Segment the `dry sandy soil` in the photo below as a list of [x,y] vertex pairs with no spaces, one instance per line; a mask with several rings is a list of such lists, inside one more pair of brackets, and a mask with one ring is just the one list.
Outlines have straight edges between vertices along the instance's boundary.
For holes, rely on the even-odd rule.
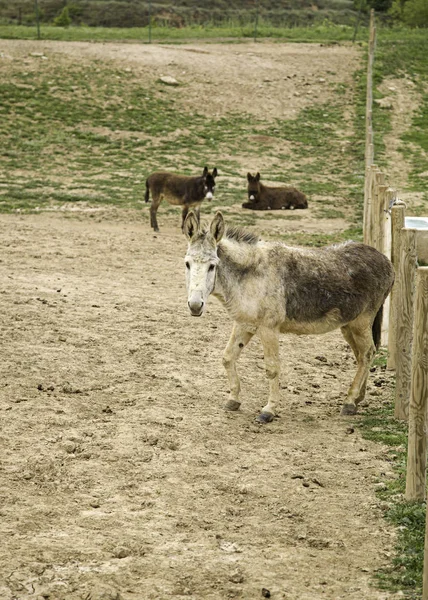
[[[348,348],[338,332],[321,337],[282,338],[282,402],[277,420],[263,427],[253,420],[265,402],[267,390],[261,345],[253,340],[241,359],[243,410],[233,414],[223,411],[228,389],[220,358],[232,326],[223,307],[213,298],[203,318],[190,318],[186,305],[183,259],[186,245],[175,217],[161,216],[159,235],[150,231],[147,214],[111,210],[68,213],[0,216],[0,314],[2,332],[1,369],[0,599],[5,600],[43,598],[54,600],[158,600],[189,597],[210,600],[262,598],[262,588],[268,589],[273,600],[385,600],[398,597],[373,588],[373,573],[391,560],[395,535],[382,518],[382,506],[375,496],[376,482],[394,477],[384,447],[363,440],[351,420],[338,416],[356,366]],[[346,80],[359,56],[348,48],[317,48],[300,45],[293,56],[296,71],[314,73],[314,62],[323,59],[324,65]],[[221,45],[149,48],[141,68],[148,68],[148,59],[164,66],[185,56],[189,66],[200,63],[213,78],[214,66],[206,66],[207,52],[216,55],[212,64],[225,64],[228,49]],[[286,47],[278,44],[235,46],[237,67],[230,76],[242,86],[253,55],[276,63],[280,74]],[[112,45],[58,44],[58,48],[90,61],[90,54],[118,53],[117,60],[137,60],[141,47]],[[389,397],[392,385],[387,373],[371,373],[367,402],[378,405]],[[282,99],[273,92],[272,106],[283,107]],[[307,100],[291,94],[297,110]],[[224,86],[225,104],[231,88]],[[194,81],[202,75],[195,66]],[[5,51],[17,51],[11,42]]]

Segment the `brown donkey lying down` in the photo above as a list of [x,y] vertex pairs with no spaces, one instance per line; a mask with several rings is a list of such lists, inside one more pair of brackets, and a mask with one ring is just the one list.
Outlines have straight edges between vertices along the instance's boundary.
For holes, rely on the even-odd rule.
[[150,209],[150,223],[155,231],[159,231],[156,214],[162,199],[166,199],[170,204],[183,206],[182,213],[182,228],[189,209],[193,208],[199,220],[200,205],[204,199],[211,200],[214,194],[215,184],[215,179],[218,173],[215,167],[211,174],[206,166],[201,176],[193,177],[174,174],[166,172],[156,172],[150,175],[146,181],[145,203],[149,201],[150,193],[152,194],[152,203]]
[[230,382],[230,398],[226,405],[228,410],[237,410],[240,406],[240,382],[236,369],[236,363],[243,349],[254,335],[258,335],[263,345],[265,367],[270,389],[268,400],[257,420],[263,423],[271,421],[274,417],[279,400],[279,333],[292,333],[300,335],[325,333],[339,328],[355,354],[357,370],[341,414],[351,415],[356,413],[358,404],[364,399],[370,364],[380,341],[383,304],[393,285],[394,273],[391,262],[377,250],[361,243],[349,242],[317,249],[289,247],[282,243],[260,241],[253,233],[237,228],[226,228],[222,214],[218,212],[208,228],[202,229],[196,216],[191,211],[184,222],[184,232],[189,242],[185,260],[189,311],[194,316],[201,316],[211,293],[222,302],[233,321],[232,333],[224,353],[223,362]]
[[294,187],[269,187],[260,183],[260,172],[254,176],[249,173],[247,174],[248,186],[248,202],[242,204],[243,208],[255,210],[303,209],[308,207],[307,199],[305,195]]

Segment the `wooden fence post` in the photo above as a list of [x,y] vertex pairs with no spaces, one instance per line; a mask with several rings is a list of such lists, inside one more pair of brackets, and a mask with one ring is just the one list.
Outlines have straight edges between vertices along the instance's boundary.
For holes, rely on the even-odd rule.
[[[376,219],[378,226],[377,232],[375,234],[375,246],[381,253],[385,253],[385,235],[386,213],[386,194],[388,186],[382,183],[378,185],[377,210],[377,214]],[[380,178],[383,182],[385,178],[382,172]]]
[[369,244],[381,252],[383,252],[384,222],[384,218],[385,194],[387,187],[385,184],[385,175],[374,165],[372,165],[372,185],[370,211],[369,221],[370,225]]
[[425,537],[424,554],[424,559],[423,580],[423,587],[422,600],[428,600],[428,516],[427,514],[426,523]]
[[[385,191],[384,195],[383,212],[383,248],[382,250],[384,255],[391,260],[392,249],[391,212],[391,208],[395,198],[396,194],[395,190],[388,187]],[[390,317],[391,295],[390,293],[385,301],[383,309],[383,316],[381,332],[381,345],[388,348],[389,342],[390,330],[391,324]]]
[[426,424],[427,416],[428,372],[428,267],[420,267],[417,270],[416,283],[415,314],[413,332],[412,370],[411,389],[409,408],[409,423],[406,489],[406,501],[425,501],[426,490],[426,472],[427,428]]
[[365,176],[364,195],[363,218],[363,226],[364,242],[371,245],[369,241],[371,224],[370,225],[371,213],[370,205],[372,196],[372,173],[371,169],[374,159],[373,128],[372,126],[373,86],[373,65],[374,59],[375,37],[374,10],[372,9],[370,15],[370,21],[367,68],[366,99],[365,138]]
[[400,253],[401,253],[401,231],[404,227],[405,223],[405,204],[400,201],[396,202],[391,209],[391,260],[393,264],[395,272],[395,281],[390,296],[389,327],[388,354],[387,365],[388,369],[396,369],[396,340],[397,320],[399,315],[397,307],[399,291]]
[[364,243],[373,246],[374,234],[376,230],[375,215],[376,215],[375,206],[377,206],[378,173],[381,173],[376,165],[372,164],[368,170],[367,168],[367,205],[366,210],[367,214],[366,223],[366,229],[364,232]]
[[401,233],[401,243],[397,308],[398,314],[396,334],[396,385],[395,408],[394,416],[398,419],[408,420],[408,416],[411,380],[412,340],[413,324],[414,290],[415,273],[417,264],[416,253],[416,230],[402,228]]
[[370,167],[366,166],[365,173],[364,201],[363,214],[363,240],[365,244],[370,245],[371,217],[372,188],[372,175],[373,177],[372,164]]

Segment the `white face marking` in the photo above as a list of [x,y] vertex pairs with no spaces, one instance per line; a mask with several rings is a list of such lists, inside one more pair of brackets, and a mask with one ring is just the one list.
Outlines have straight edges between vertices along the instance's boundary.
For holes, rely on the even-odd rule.
[[201,316],[205,309],[207,299],[214,289],[216,274],[216,267],[219,261],[215,250],[207,256],[206,253],[202,256],[195,252],[196,248],[189,248],[188,252],[185,258],[186,270],[186,282],[188,294],[188,306],[192,316]]
[[206,198],[209,200],[210,200],[214,197],[213,196],[212,192],[208,191],[206,194]]
[[253,195],[251,195],[249,199],[251,200],[255,200],[255,196]]

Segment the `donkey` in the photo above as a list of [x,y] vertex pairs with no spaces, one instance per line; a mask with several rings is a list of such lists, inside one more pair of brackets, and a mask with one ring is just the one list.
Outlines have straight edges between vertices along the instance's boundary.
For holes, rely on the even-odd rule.
[[326,333],[339,328],[354,352],[357,363],[357,371],[342,409],[342,415],[354,415],[365,394],[369,368],[375,351],[379,346],[383,304],[393,285],[394,271],[391,262],[374,248],[360,243],[351,242],[315,249],[290,247],[280,242],[259,241],[258,236],[239,228],[226,228],[222,214],[217,212],[209,227],[201,228],[195,213],[189,212],[184,224],[184,232],[189,242],[185,259],[189,309],[192,316],[202,316],[211,293],[221,301],[234,321],[231,336],[224,352],[223,361],[230,384],[230,397],[226,405],[228,410],[237,410],[240,406],[240,383],[236,369],[236,363],[243,349],[257,333],[263,346],[265,368],[270,388],[268,400],[256,420],[263,424],[273,420],[279,399],[279,333],[292,333],[301,335]]
[[260,183],[260,172],[254,176],[247,172],[248,188],[248,196],[249,202],[243,203],[241,207],[256,210],[268,210],[287,209],[294,210],[295,208],[302,209],[307,208],[308,204],[306,196],[294,187],[269,187]]
[[210,200],[213,198],[215,186],[215,179],[218,174],[216,167],[210,174],[207,167],[205,167],[201,176],[193,177],[173,174],[166,172],[156,172],[150,175],[146,181],[145,203],[149,201],[150,193],[151,192],[153,199],[150,209],[150,223],[155,232],[159,231],[156,215],[159,206],[164,197],[171,205],[179,205],[183,206],[182,213],[182,230],[184,222],[190,208],[194,208],[196,214],[199,221],[200,209],[200,205],[204,199]]

